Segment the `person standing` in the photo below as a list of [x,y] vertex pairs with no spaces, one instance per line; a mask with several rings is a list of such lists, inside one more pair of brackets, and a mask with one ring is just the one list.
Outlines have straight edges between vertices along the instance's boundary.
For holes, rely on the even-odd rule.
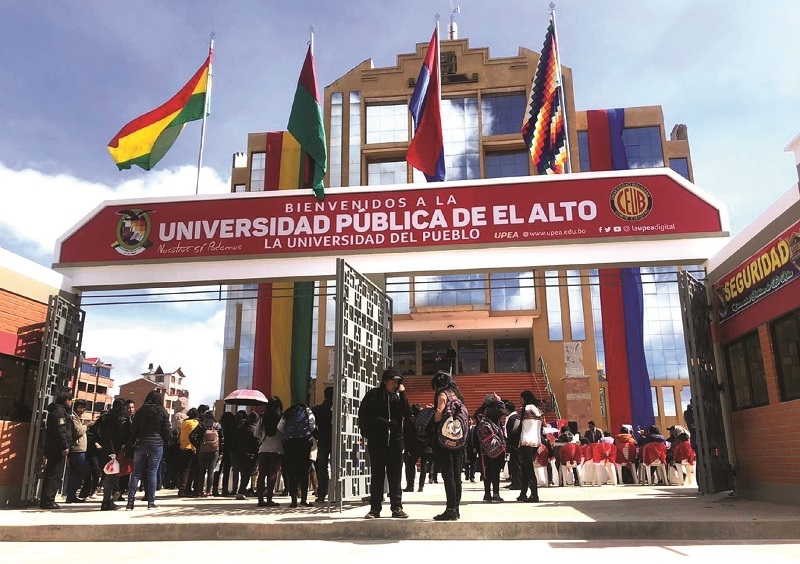
[[259,418],[258,414],[252,412],[249,414],[245,415],[245,419],[237,428],[235,436],[235,442],[233,455],[240,473],[240,478],[236,495],[236,500],[245,500],[253,473],[256,465],[259,448],[259,441],[256,435],[256,430]]
[[[431,386],[434,391],[433,407],[435,407],[434,420],[437,427],[437,435],[433,447],[434,458],[437,468],[441,472],[445,489],[447,506],[443,513],[435,516],[433,520],[442,521],[458,520],[460,516],[460,505],[462,490],[461,479],[463,463],[463,457],[466,444],[467,424],[468,417],[467,408],[463,403],[463,396],[449,373],[442,371],[438,371],[431,380]],[[461,436],[460,446],[456,446],[454,439],[452,445],[445,446],[442,439],[445,429],[445,423],[453,417],[454,431]]]
[[208,410],[203,415],[200,422],[190,435],[190,440],[197,450],[198,464],[198,471],[196,481],[198,496],[211,497],[213,488],[214,471],[224,439],[224,433],[222,427],[215,419],[212,411]]
[[193,474],[196,449],[192,444],[189,438],[192,432],[199,424],[197,408],[190,408],[187,413],[187,417],[183,421],[180,428],[178,440],[179,444],[179,456],[178,461],[179,469],[178,473],[179,479],[179,486],[178,497],[191,497],[195,480]]
[[[112,454],[116,455],[127,443],[130,433],[130,421],[125,414],[124,403],[122,399],[115,399],[110,410],[103,414],[95,423],[97,442],[94,446],[99,450],[98,461],[102,468],[110,461]],[[104,474],[103,481],[103,500],[100,509],[104,511],[115,510],[119,508],[115,503],[116,495],[119,491],[119,476],[115,474]]]
[[332,442],[333,428],[332,424],[333,388],[328,386],[324,391],[324,401],[312,408],[316,424],[314,435],[317,441],[316,473],[318,482],[318,488],[315,503],[322,503],[328,495],[329,489],[329,463],[332,450]]
[[46,458],[46,463],[40,502],[40,509],[50,510],[62,508],[55,502],[55,498],[62,485],[62,478],[64,473],[66,460],[72,443],[72,433],[70,417],[68,411],[72,405],[71,393],[63,392],[58,395],[53,403],[47,406],[46,431],[44,445],[44,454]]
[[[524,390],[520,395],[522,402],[518,419],[520,427],[519,449],[521,474],[520,479],[521,491],[516,501],[539,503],[538,484],[534,469],[534,460],[541,442],[542,414],[538,407],[538,402],[531,390]],[[530,488],[530,496],[526,495]]]
[[602,430],[596,426],[594,421],[588,421],[588,429],[583,436],[591,443],[599,443],[603,436]]
[[384,488],[384,480],[388,478],[389,500],[393,518],[408,518],[402,507],[402,489],[401,478],[403,463],[403,418],[411,416],[410,406],[406,396],[401,373],[393,367],[389,367],[383,372],[381,385],[368,391],[362,399],[358,414],[358,423],[362,434],[367,440],[367,448],[371,463],[370,510],[364,518],[371,519],[380,517]]
[[83,481],[90,471],[89,465],[87,461],[87,428],[81,419],[86,409],[86,403],[82,400],[73,401],[71,418],[72,432],[72,440],[68,459],[70,468],[68,482],[65,495],[66,499],[66,503],[80,503],[85,502],[83,498],[77,497],[77,492]]
[[143,475],[146,465],[147,469],[145,489],[149,510],[158,508],[155,502],[156,482],[156,475],[163,454],[164,446],[169,442],[171,430],[168,414],[163,405],[163,397],[159,391],[153,390],[146,397],[143,404],[133,417],[130,436],[126,449],[127,453],[133,453],[134,466],[128,488],[128,498],[126,509],[130,510],[134,508],[135,494]]
[[279,504],[273,500],[274,491],[281,465],[283,450],[282,445],[283,433],[277,429],[282,417],[283,412],[282,401],[276,396],[272,396],[259,420],[256,436],[260,442],[258,454],[258,461],[259,473],[256,488],[258,499],[258,507],[275,507]]
[[288,408],[278,424],[278,430],[283,434],[282,446],[283,450],[282,471],[285,478],[291,499],[290,507],[294,508],[298,507],[298,488],[300,492],[300,505],[307,507],[312,505],[307,501],[310,461],[310,453],[312,445],[313,433],[316,427],[315,420],[312,410],[302,403],[297,403]]

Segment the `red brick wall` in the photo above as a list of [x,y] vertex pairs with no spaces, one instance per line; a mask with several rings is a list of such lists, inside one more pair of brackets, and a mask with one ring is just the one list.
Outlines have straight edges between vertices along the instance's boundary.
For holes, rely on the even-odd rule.
[[800,449],[798,449],[798,434],[800,430],[800,400],[781,402],[778,379],[774,360],[771,336],[768,325],[764,324],[758,328],[770,404],[765,406],[733,412],[733,433],[737,458],[738,478],[746,482],[763,482],[781,484],[800,484],[800,473],[796,472],[800,464]]
[[[0,288],[0,332],[5,338],[0,341],[5,344],[0,352],[18,356],[24,356],[38,361],[41,348],[41,334],[47,313],[47,304],[36,301]],[[42,324],[42,328],[31,343],[31,334],[26,337],[25,343],[20,342],[18,338],[21,329]],[[13,350],[4,350],[11,344],[12,340],[15,344]]]
[[20,423],[0,420],[0,486],[15,486],[20,487],[22,483],[30,428],[30,423]]

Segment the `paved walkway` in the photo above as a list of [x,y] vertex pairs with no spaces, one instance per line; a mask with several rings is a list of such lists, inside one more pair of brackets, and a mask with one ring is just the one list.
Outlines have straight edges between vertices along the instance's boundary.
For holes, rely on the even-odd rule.
[[482,484],[465,483],[461,509],[461,520],[457,522],[433,522],[432,517],[443,510],[445,495],[441,484],[427,484],[424,492],[404,493],[403,502],[410,519],[392,519],[387,505],[380,519],[364,520],[369,505],[362,503],[345,504],[342,511],[325,506],[291,509],[285,496],[276,498],[282,505],[277,508],[257,508],[255,499],[240,501],[230,498],[185,499],[177,497],[174,491],[161,491],[156,499],[161,509],[147,511],[145,503],[139,502],[133,511],[100,512],[99,501],[72,505],[62,504],[63,510],[13,509],[0,511],[0,541],[134,541],[141,540],[178,541],[210,539],[239,540],[361,540],[399,539],[428,540],[461,538],[468,539],[508,539],[575,540],[579,539],[686,540],[800,539],[800,507],[741,499],[727,494],[699,495],[696,488],[635,486],[631,485],[540,488],[540,504],[514,502],[517,492],[502,490],[506,503],[482,503]]

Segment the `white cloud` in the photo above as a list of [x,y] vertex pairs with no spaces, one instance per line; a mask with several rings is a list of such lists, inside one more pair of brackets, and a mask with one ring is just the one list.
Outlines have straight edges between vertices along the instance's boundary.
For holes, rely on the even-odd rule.
[[[182,367],[193,405],[212,402],[218,398],[220,389],[224,322],[224,302],[190,302],[138,305],[90,306],[92,302],[105,301],[98,292],[86,299],[86,318],[82,348],[90,355],[114,365],[112,373],[117,386],[137,378],[151,362],[169,372]],[[112,187],[62,174],[50,175],[30,169],[15,171],[0,163],[0,187],[3,204],[0,220],[0,246],[30,259],[47,264],[51,259],[56,239],[105,200],[194,194],[197,168],[189,166],[143,174]],[[201,175],[200,194],[229,192],[229,182],[222,180],[213,170],[204,168]],[[137,300],[165,299],[151,296],[159,289],[135,291],[151,295]],[[217,288],[203,287],[190,290],[213,290]]]
[[[33,245],[38,254],[52,254],[56,239],[77,223],[105,200],[194,194],[196,182],[196,168],[186,165],[173,170],[154,171],[122,182],[116,186],[109,186],[65,175],[49,175],[31,169],[13,170],[0,163],[0,189],[3,193],[3,213],[0,219],[0,244],[10,250],[22,253],[14,248]],[[201,173],[200,194],[230,192],[229,181],[221,179],[215,171],[204,167]]]

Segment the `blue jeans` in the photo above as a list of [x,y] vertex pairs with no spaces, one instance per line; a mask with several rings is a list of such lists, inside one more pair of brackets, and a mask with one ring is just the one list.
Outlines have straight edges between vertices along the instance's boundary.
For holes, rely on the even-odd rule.
[[152,445],[136,446],[134,453],[134,468],[129,482],[128,495],[128,504],[132,504],[146,465],[147,469],[145,488],[148,505],[153,505],[155,501],[155,494],[157,485],[157,481],[156,477],[161,459],[163,455],[163,445]]
[[75,500],[77,492],[83,481],[90,471],[89,465],[87,461],[85,452],[72,452],[68,455],[69,465],[68,484],[65,493],[67,500]]

